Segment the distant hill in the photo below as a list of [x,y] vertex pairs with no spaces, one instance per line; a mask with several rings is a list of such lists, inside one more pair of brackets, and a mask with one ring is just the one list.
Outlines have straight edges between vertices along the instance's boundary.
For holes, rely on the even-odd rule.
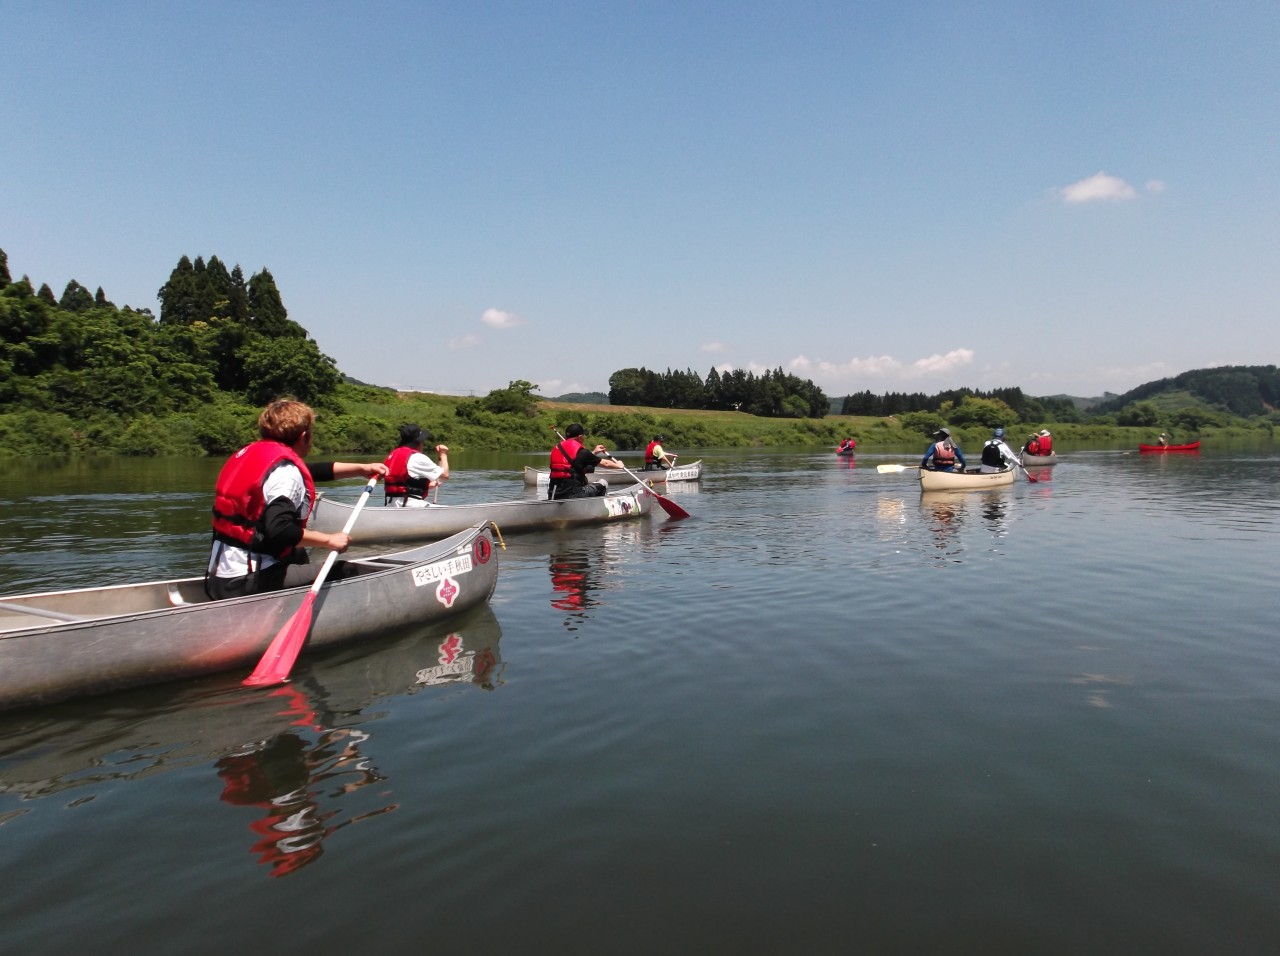
[[1178,394],[1184,404],[1199,402],[1220,408],[1244,418],[1274,412],[1280,405],[1280,373],[1275,365],[1263,366],[1227,366],[1188,371],[1176,376],[1147,383],[1115,397],[1111,397],[1090,409],[1092,414],[1108,414],[1140,401],[1154,402],[1162,396]]
[[560,396],[547,398],[546,401],[569,403],[586,404],[609,405],[609,398],[606,393],[596,392],[588,392],[586,393],[567,393]]
[[1103,396],[1090,398],[1061,394],[1045,397],[1055,400],[1069,402],[1082,411],[1088,411],[1102,404],[1118,397],[1116,393],[1104,392]]

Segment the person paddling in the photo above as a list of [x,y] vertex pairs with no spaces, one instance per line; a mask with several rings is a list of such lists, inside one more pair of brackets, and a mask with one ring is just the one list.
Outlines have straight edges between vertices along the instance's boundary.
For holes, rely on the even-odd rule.
[[405,424],[400,427],[400,443],[387,457],[384,463],[387,467],[384,504],[394,507],[411,508],[427,507],[430,503],[427,499],[428,489],[449,478],[448,445],[436,444],[435,450],[440,460],[439,465],[423,452],[424,442],[434,440],[432,433],[415,424]]
[[608,484],[606,480],[589,481],[588,476],[598,467],[613,469],[623,469],[622,463],[605,455],[605,446],[599,443],[590,451],[581,443],[585,432],[582,424],[572,423],[566,429],[563,439],[554,446],[550,454],[550,477],[548,491],[548,499],[567,499],[599,496],[608,492]]
[[993,430],[993,436],[983,446],[981,458],[980,473],[987,474],[1001,472],[1011,467],[1016,458],[1015,454],[1004,441],[1004,430],[1001,426]]
[[[206,593],[214,600],[302,586],[314,581],[321,565],[309,566],[305,545],[343,553],[350,547],[350,537],[343,532],[325,533],[308,529],[307,522],[316,499],[315,481],[386,475],[384,463],[327,462],[306,464],[302,458],[312,450],[314,413],[308,405],[292,399],[274,400],[261,412],[258,423],[260,439],[238,450],[226,463],[217,477],[212,517],[213,540],[205,580]],[[329,577],[341,578],[346,570],[345,562],[337,562]]]
[[643,470],[648,471],[669,469],[674,466],[674,458],[679,456],[668,456],[664,449],[662,443],[666,440],[663,435],[659,434],[654,436],[652,440],[645,449]]
[[937,430],[934,435],[934,441],[926,450],[920,464],[920,468],[930,468],[939,471],[953,472],[958,462],[961,472],[967,466],[961,449],[952,441],[950,430],[944,427]]

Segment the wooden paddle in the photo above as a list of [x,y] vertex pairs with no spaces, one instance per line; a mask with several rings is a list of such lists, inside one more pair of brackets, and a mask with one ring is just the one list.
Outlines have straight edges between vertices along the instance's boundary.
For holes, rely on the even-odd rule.
[[922,466],[916,465],[888,464],[877,465],[877,472],[882,474],[887,473],[899,473],[908,470],[917,470]]
[[[679,505],[655,491],[641,479],[619,462],[620,467],[636,482],[644,486],[646,493],[650,494],[655,497],[661,507],[672,519],[681,519],[690,517],[689,513]],[[562,442],[567,439],[552,425],[553,429]],[[606,451],[604,456],[612,458],[613,457]]]
[[[316,597],[338,556],[338,552],[330,551],[325,562],[299,608],[277,633],[253,672],[241,682],[246,686],[270,686],[287,681],[293,665],[303,646],[310,629]],[[378,480],[375,474],[368,482],[358,502],[342,530],[348,535],[357,517],[370,496]]]

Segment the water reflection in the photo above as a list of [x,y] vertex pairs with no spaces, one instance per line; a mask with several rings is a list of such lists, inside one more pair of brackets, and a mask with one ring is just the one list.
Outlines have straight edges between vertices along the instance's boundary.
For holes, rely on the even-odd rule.
[[439,644],[437,650],[437,663],[419,670],[416,676],[417,683],[423,685],[438,685],[452,683],[472,683],[485,690],[492,690],[501,685],[502,663],[499,654],[496,630],[474,632],[470,639],[459,632],[449,633]]
[[589,617],[587,610],[602,603],[591,595],[598,588],[597,573],[592,563],[593,554],[586,548],[561,549],[551,554],[548,562],[551,584],[551,606],[566,613],[563,624],[567,631],[576,631]]
[[[273,878],[284,876],[321,859],[326,838],[337,830],[398,810],[400,802],[386,802],[383,786],[392,778],[373,762],[374,728],[387,711],[370,711],[372,704],[446,684],[494,689],[501,685],[500,626],[488,606],[460,618],[456,630],[443,634],[437,625],[372,648],[351,648],[298,663],[292,683],[266,692],[242,687],[236,675],[158,686],[0,715],[0,824],[12,824],[39,811],[92,812],[98,798],[122,785],[167,772],[212,773],[219,785],[209,801],[258,811],[248,826],[248,848]],[[119,834],[123,847],[134,837]]]
[[1007,489],[992,490],[942,491],[922,492],[920,498],[921,511],[932,538],[932,546],[948,560],[956,560],[965,549],[960,539],[960,532],[973,517],[981,521],[981,526],[995,539],[1003,538],[1008,532],[1009,519],[1012,500],[1006,493]]
[[269,876],[276,879],[319,860],[324,851],[323,839],[341,828],[399,808],[395,803],[333,823],[341,808],[322,809],[323,799],[338,799],[385,779],[359,749],[371,736],[359,728],[325,728],[315,723],[316,715],[298,688],[281,688],[287,702],[281,716],[303,716],[293,723],[303,723],[316,730],[315,742],[297,731],[285,732],[219,758],[214,767],[223,784],[220,800],[229,805],[262,809],[265,813],[248,825],[254,840],[250,848],[260,864],[270,867]]

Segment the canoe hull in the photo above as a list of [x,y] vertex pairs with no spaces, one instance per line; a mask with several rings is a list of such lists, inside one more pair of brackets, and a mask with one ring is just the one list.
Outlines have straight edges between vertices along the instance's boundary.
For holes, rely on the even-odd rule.
[[1200,441],[1181,444],[1173,444],[1164,446],[1160,445],[1155,445],[1139,444],[1139,451],[1145,453],[1189,452],[1194,452],[1200,450]]
[[1009,468],[1004,471],[984,474],[976,472],[946,472],[923,469],[919,471],[920,486],[922,491],[959,490],[969,490],[999,487],[1014,484],[1014,470]]
[[[633,473],[647,483],[658,485],[669,482],[696,481],[702,477],[702,460],[668,469],[647,471],[632,469]],[[525,466],[523,474],[525,486],[546,489],[549,483],[549,470]]]
[[[548,530],[637,518],[650,512],[654,496],[640,485],[633,486],[598,497],[561,500],[526,499],[467,505],[454,505],[417,508],[364,507],[350,533],[353,543],[364,544],[393,541],[415,541],[441,539],[482,521],[495,523],[500,533]],[[336,501],[320,495],[308,526],[328,534],[340,531],[351,515],[355,505]]]
[[1034,455],[1023,452],[1020,456],[1020,461],[1024,467],[1047,467],[1056,465],[1059,462],[1055,451],[1046,456]]
[[[202,578],[22,595],[0,598],[0,711],[240,669],[247,675],[278,631],[300,607],[308,587],[212,602],[205,597]],[[496,583],[498,562],[491,532],[480,524],[448,539],[414,549],[354,561],[362,573],[323,584],[316,596],[307,650],[371,640],[385,633],[447,620],[488,601]]]

